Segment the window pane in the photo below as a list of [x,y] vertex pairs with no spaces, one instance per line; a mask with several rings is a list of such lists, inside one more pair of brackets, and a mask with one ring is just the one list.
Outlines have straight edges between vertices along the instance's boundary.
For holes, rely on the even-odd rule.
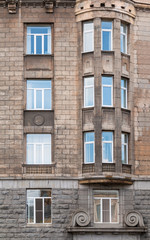
[[28,32],[29,34],[29,30],[31,34],[48,34],[50,31],[50,27],[46,27],[42,26],[43,27],[30,27],[26,28],[28,29]]
[[112,22],[108,21],[109,22],[103,21],[102,22],[102,29],[107,29],[111,30],[112,28]]
[[45,88],[51,88],[51,81],[47,80],[28,80],[27,83],[27,88],[42,88],[40,89]]
[[104,77],[103,75],[102,80],[102,84],[104,85],[108,85],[112,86],[113,81],[112,78],[113,77]]
[[32,190],[27,190],[27,198],[36,197],[40,197],[41,195],[41,190],[36,190],[38,189],[34,190],[36,189]]
[[113,141],[113,132],[102,132],[102,137],[103,141]]
[[94,161],[94,143],[90,143],[92,144],[86,144],[85,147],[85,156],[86,160],[85,158],[85,163],[93,163]]
[[42,36],[36,36],[36,54],[42,54]]
[[42,164],[42,145],[40,144],[36,144],[36,164]]
[[95,199],[94,202],[94,210],[95,222],[101,222],[101,200],[99,199]]
[[51,141],[51,134],[27,134],[27,143],[50,143]]
[[89,87],[91,88],[86,88],[85,91],[85,107],[89,107],[94,105],[94,98],[93,91],[93,87]]
[[50,164],[51,162],[51,145],[49,144],[44,144],[44,164]]
[[43,200],[41,199],[35,199],[36,203],[36,223],[43,223],[43,209],[42,204]]
[[118,207],[117,204],[118,206],[117,200],[118,199],[111,199],[111,222],[117,222],[118,220]]
[[102,41],[103,45],[102,46],[102,50],[107,51],[111,51],[111,32],[103,31],[102,34]]
[[87,132],[89,133],[85,133],[85,140],[86,142],[93,141],[94,141],[94,132]]
[[44,38],[44,54],[47,54],[48,52],[48,35],[45,35]]
[[94,49],[94,32],[93,23],[87,22],[89,23],[84,23],[83,28],[83,42],[84,40],[83,46],[83,50],[84,52],[93,51]]
[[32,144],[27,144],[27,164],[33,164],[34,162],[34,145]]
[[37,109],[42,108],[42,91],[40,90],[36,90],[36,108],[39,108]]
[[103,143],[103,162],[106,162],[111,163],[112,161],[112,143]]
[[51,223],[51,199],[49,199],[45,198],[44,201],[44,223]]
[[44,90],[44,109],[51,109],[51,91],[49,88],[48,90]]
[[93,32],[87,32],[89,33],[85,33],[84,36],[84,52],[87,52],[95,50],[93,48]]
[[109,204],[109,199],[102,199],[102,210],[103,222],[110,222],[110,210],[109,207],[110,209]]
[[34,199],[28,199],[27,202],[27,209],[28,223],[34,223]]
[[32,89],[27,89],[27,109],[34,109],[34,90]]
[[27,54],[31,54],[31,35],[30,35],[28,36],[27,37]]
[[112,94],[111,87],[103,87],[103,105],[106,106],[112,106]]
[[85,107],[89,107],[94,105],[94,79],[93,77],[91,78],[84,78],[84,96],[85,94],[84,99],[84,105]]

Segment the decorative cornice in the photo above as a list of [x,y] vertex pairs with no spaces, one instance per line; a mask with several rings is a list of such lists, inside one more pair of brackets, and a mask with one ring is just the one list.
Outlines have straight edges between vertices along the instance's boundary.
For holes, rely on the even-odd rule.
[[54,9],[54,7],[60,7],[58,6],[69,7],[74,7],[76,2],[75,0],[0,0],[0,7],[7,7],[10,14],[15,14],[17,12],[17,8],[24,6],[27,7],[45,7],[46,12],[49,13],[53,13]]

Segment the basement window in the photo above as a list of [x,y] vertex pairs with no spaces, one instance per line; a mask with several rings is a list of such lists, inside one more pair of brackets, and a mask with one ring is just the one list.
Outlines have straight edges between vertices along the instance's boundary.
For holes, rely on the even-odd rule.
[[118,223],[119,207],[119,202],[118,191],[103,191],[95,190],[94,193],[94,219],[95,223]]
[[27,223],[30,224],[51,224],[51,190],[41,190],[33,189],[31,190],[27,190]]

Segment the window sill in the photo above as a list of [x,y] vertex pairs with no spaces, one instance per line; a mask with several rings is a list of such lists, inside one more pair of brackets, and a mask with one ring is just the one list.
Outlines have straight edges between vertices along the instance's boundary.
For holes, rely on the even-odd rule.
[[30,57],[34,56],[35,58],[35,56],[44,57],[45,56],[54,57],[54,54],[24,54],[24,57],[26,57],[30,56],[28,57],[32,56]]
[[83,52],[80,53],[84,55],[85,54],[91,53],[94,53],[94,49],[93,51]]
[[108,106],[102,106],[102,109],[115,109],[115,107],[113,105],[112,107],[110,106],[106,107]]
[[83,107],[82,109],[83,111],[90,110],[94,110],[94,106],[90,107]]
[[124,112],[130,113],[132,111],[130,109],[122,108],[120,109]]
[[26,227],[35,228],[37,228],[41,227],[39,228],[47,227],[51,227],[52,225],[52,223],[42,224],[29,224],[27,223]]
[[107,233],[111,233],[115,234],[120,233],[124,233],[128,234],[127,233],[131,234],[134,233],[135,235],[135,233],[139,234],[137,233],[147,232],[147,228],[145,227],[118,227],[118,223],[117,226],[115,226],[112,224],[111,223],[111,227],[109,223],[109,226],[107,227],[100,227],[102,228],[98,227],[73,227],[67,228],[68,232],[78,234],[83,234],[81,235],[88,233],[94,233],[98,234]]
[[106,54],[111,53],[109,54],[114,54],[114,51],[112,50],[108,51],[104,50],[101,50],[102,55],[103,53]]
[[130,55],[126,53],[121,52],[121,55],[126,57],[130,58]]
[[53,163],[49,164],[22,164],[23,167],[51,167],[56,165],[56,163]]
[[43,110],[38,109],[34,110],[36,109],[24,109],[24,112],[54,112],[54,110],[52,109],[41,109]]

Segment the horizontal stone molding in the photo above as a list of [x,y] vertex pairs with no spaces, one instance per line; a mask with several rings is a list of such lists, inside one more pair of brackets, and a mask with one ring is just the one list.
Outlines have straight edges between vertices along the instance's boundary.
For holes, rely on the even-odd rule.
[[27,7],[31,6],[35,7],[39,6],[41,7],[45,7],[46,12],[49,13],[53,13],[54,9],[54,7],[60,7],[58,6],[69,7],[74,7],[75,5],[75,0],[1,0],[0,3],[0,7],[7,7],[10,14],[15,14],[17,11],[17,9],[23,6]]
[[132,228],[126,227],[119,227],[103,228],[102,226],[97,228],[93,227],[71,227],[67,229],[68,231],[69,232],[75,234],[80,234],[84,235],[88,233],[89,233],[93,234],[92,233],[100,234],[111,233],[116,234],[123,233],[130,234],[134,234],[138,233],[137,234],[145,232],[147,232],[147,228],[143,227],[130,227]]

